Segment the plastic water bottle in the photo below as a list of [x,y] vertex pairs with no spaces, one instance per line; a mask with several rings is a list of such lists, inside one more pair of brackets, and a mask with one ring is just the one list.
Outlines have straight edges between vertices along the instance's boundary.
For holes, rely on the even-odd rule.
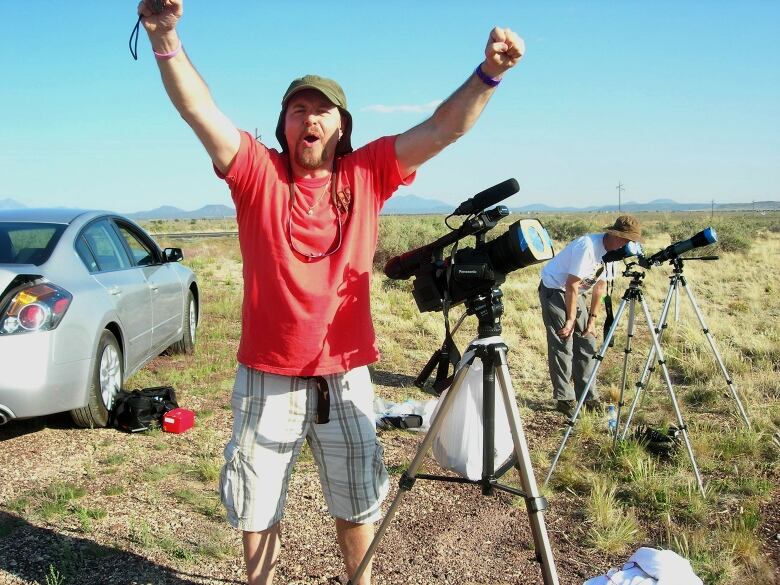
[[617,413],[614,405],[610,404],[607,410],[607,425],[608,431],[612,434],[616,433],[617,427]]

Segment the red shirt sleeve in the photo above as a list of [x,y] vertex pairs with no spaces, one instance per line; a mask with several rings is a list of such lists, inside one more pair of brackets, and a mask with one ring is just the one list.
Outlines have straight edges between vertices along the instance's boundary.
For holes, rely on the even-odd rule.
[[263,183],[268,167],[271,162],[273,152],[246,131],[240,131],[240,145],[237,153],[224,174],[214,166],[215,173],[228,184],[237,211],[251,204],[252,200],[259,191],[256,187]]
[[395,141],[398,136],[386,136],[370,142],[353,153],[355,166],[360,169],[367,169],[373,178],[378,208],[380,209],[398,187],[410,185],[416,177],[416,172],[411,174],[407,178],[402,178],[398,161],[395,151]]

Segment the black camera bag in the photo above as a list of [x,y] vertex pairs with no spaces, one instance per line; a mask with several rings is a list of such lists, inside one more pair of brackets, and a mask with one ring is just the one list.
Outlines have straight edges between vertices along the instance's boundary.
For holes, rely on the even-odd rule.
[[160,427],[163,416],[168,412],[178,407],[174,388],[170,386],[161,386],[129,391],[120,390],[116,397],[110,414],[109,425],[128,432],[138,432]]
[[670,424],[666,432],[643,425],[639,425],[632,437],[650,453],[664,459],[670,459],[680,446],[680,442],[681,430]]

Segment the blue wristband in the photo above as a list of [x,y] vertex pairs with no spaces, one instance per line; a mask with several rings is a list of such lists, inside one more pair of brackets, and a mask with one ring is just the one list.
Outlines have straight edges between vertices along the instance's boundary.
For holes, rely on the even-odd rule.
[[482,71],[480,63],[475,70],[475,73],[480,80],[484,83],[490,87],[494,87],[498,86],[501,81],[501,78],[496,78],[490,77]]

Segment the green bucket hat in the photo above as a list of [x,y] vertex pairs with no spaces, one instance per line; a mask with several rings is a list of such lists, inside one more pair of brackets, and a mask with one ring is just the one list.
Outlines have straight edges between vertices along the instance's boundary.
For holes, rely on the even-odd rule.
[[288,152],[288,148],[284,131],[284,121],[287,105],[290,98],[299,92],[308,89],[313,89],[319,91],[332,103],[337,106],[343,118],[344,123],[343,134],[337,145],[335,155],[340,156],[352,152],[351,140],[352,118],[347,109],[347,102],[343,89],[336,81],[315,75],[307,75],[293,80],[282,98],[282,107],[276,129],[276,136],[284,152]]

